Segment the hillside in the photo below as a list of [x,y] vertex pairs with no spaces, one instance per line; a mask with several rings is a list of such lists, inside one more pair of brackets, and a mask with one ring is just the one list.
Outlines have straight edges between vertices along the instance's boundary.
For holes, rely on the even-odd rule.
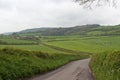
[[79,26],[64,28],[40,28],[30,29],[24,30],[20,32],[16,33],[22,35],[31,35],[31,36],[35,35],[50,36],[62,36],[71,35],[75,35],[90,36],[103,36],[116,35],[120,35],[120,25],[112,26],[101,26],[97,24],[93,24],[91,25],[87,25]]
[[20,32],[17,32],[21,35],[37,35],[50,36],[58,36],[71,35],[76,35],[80,34],[81,35],[85,34],[85,32],[93,28],[95,28],[99,26],[100,25],[95,24],[93,25],[87,25],[79,26],[64,28],[37,28],[24,30]]

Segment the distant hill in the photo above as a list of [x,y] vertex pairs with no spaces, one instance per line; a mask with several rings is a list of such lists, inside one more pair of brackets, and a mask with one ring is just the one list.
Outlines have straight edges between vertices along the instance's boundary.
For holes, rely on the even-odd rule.
[[15,32],[8,32],[0,34],[1,35],[10,35],[14,33]]
[[19,32],[16,34],[27,36],[29,35],[34,36],[32,35],[36,36],[40,35],[45,36],[61,36],[70,35],[74,35],[89,36],[103,36],[116,35],[120,35],[120,25],[112,26],[101,26],[97,24],[93,24],[91,25],[85,25],[72,27],[64,28],[37,28],[24,30],[20,32]]

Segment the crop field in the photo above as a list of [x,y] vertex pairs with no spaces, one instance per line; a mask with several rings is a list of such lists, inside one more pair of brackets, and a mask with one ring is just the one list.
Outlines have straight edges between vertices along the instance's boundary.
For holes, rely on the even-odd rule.
[[107,51],[111,50],[109,51],[115,51],[120,49],[120,38],[119,36],[115,37],[116,36],[109,37],[109,36],[107,37],[76,37],[69,39],[68,37],[68,39],[64,37],[65,38],[58,39],[60,38],[56,39],[54,37],[52,41],[52,38],[50,41],[50,38],[47,42],[47,39],[45,43],[47,43],[47,44],[63,48],[68,49],[79,51],[88,52],[97,53]]

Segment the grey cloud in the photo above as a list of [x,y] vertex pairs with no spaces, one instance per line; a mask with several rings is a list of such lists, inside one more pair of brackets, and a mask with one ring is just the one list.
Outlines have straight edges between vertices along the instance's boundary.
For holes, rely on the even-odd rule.
[[[83,9],[82,7],[77,4],[72,1],[74,0],[0,0],[0,32],[3,32],[16,31],[28,28],[41,27],[67,27],[76,25],[89,24],[97,23],[100,24],[119,24],[120,22],[120,10],[119,8],[117,9],[109,7],[104,7],[96,8],[92,10]],[[7,27],[7,31],[6,29]]]
[[9,0],[0,0],[0,10],[6,10],[7,9],[8,10],[13,8],[13,4],[16,2],[12,0],[11,1]]

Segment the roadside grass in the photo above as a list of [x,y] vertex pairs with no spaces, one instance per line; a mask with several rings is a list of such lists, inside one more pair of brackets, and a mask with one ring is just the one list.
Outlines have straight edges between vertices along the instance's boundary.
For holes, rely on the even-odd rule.
[[38,51],[27,51],[18,49],[8,48],[2,48],[4,49],[0,49],[0,80],[16,80],[21,79],[27,77],[34,76],[36,74],[42,74],[55,69],[71,61],[79,59],[87,58],[89,56],[82,55],[66,54],[53,54],[45,53]]
[[90,64],[95,75],[96,79],[97,80],[119,80],[120,78],[120,51],[114,51],[116,52],[110,51],[112,52],[106,52],[98,54],[94,54],[92,57],[91,63]]

